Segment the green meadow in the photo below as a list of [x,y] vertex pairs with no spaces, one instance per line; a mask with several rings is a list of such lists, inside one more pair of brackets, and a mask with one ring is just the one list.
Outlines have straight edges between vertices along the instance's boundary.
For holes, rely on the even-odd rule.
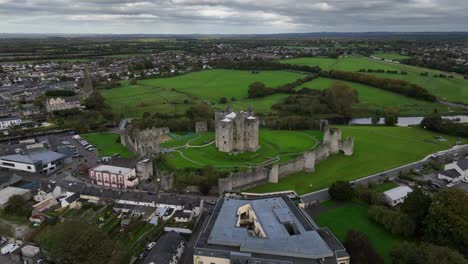
[[133,153],[120,143],[120,136],[115,133],[93,133],[91,134],[82,134],[81,137],[88,141],[88,142],[96,147],[101,157],[106,156],[110,156],[118,153],[121,157],[126,158],[134,157],[134,153]]

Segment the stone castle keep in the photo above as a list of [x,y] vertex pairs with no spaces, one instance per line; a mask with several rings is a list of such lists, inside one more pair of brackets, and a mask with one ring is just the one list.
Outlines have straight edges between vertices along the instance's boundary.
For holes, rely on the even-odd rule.
[[326,127],[324,130],[323,144],[315,149],[306,151],[300,156],[293,160],[280,164],[276,163],[268,166],[258,166],[248,171],[232,173],[226,178],[219,178],[218,183],[218,190],[221,195],[225,192],[236,191],[248,188],[268,182],[274,183],[278,183],[279,178],[298,172],[303,171],[311,172],[315,171],[315,166],[323,160],[327,159],[330,155],[337,154],[341,152],[346,156],[350,156],[353,154],[354,144],[354,138],[349,138],[342,140],[341,130],[336,128],[330,128]]
[[228,107],[225,111],[216,111],[215,116],[216,140],[215,138],[216,147],[222,152],[232,153],[237,152],[239,153],[247,151],[255,152],[259,147],[259,122],[258,118],[254,116],[254,112],[250,109],[246,112],[241,111],[239,112],[233,112],[232,107]]
[[139,156],[143,157],[150,156],[154,154],[158,154],[161,152],[160,145],[161,141],[160,137],[170,132],[168,127],[146,129],[144,130],[133,129],[128,127],[121,136],[121,143]]

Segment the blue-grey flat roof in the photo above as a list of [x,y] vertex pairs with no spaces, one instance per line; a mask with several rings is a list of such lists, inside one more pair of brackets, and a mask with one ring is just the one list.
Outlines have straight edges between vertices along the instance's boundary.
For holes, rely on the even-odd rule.
[[38,151],[33,151],[23,155],[21,154],[16,154],[4,156],[1,156],[0,159],[3,160],[22,163],[29,164],[34,164],[34,163],[39,161],[43,164],[47,164],[54,161],[61,159],[65,157],[66,156],[60,153],[48,150],[40,150]]
[[[284,256],[313,259],[324,258],[334,256],[334,253],[316,231],[304,227],[291,209],[281,197],[271,198],[251,200],[225,199],[220,210],[207,241],[211,245],[231,246],[238,247],[241,252],[255,253]],[[266,235],[266,238],[251,236],[246,228],[236,226],[237,220],[237,212],[240,207],[249,203]],[[297,229],[297,234],[291,235],[283,224],[292,223]]]

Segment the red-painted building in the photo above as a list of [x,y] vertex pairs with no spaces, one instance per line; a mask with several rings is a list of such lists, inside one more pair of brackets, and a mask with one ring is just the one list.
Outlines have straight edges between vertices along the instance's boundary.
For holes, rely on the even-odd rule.
[[139,184],[139,179],[136,175],[136,172],[134,168],[128,168],[109,165],[97,165],[89,170],[89,176],[92,182],[97,185],[115,188],[121,189],[134,188]]

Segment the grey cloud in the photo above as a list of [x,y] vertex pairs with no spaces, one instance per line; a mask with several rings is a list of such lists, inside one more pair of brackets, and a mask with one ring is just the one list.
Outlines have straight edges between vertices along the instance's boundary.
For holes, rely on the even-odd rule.
[[263,33],[331,31],[464,31],[468,25],[468,2],[463,0],[365,0],[361,1],[347,0],[256,0],[144,0],[138,1],[120,0],[0,0],[0,32],[65,33],[237,33]]

